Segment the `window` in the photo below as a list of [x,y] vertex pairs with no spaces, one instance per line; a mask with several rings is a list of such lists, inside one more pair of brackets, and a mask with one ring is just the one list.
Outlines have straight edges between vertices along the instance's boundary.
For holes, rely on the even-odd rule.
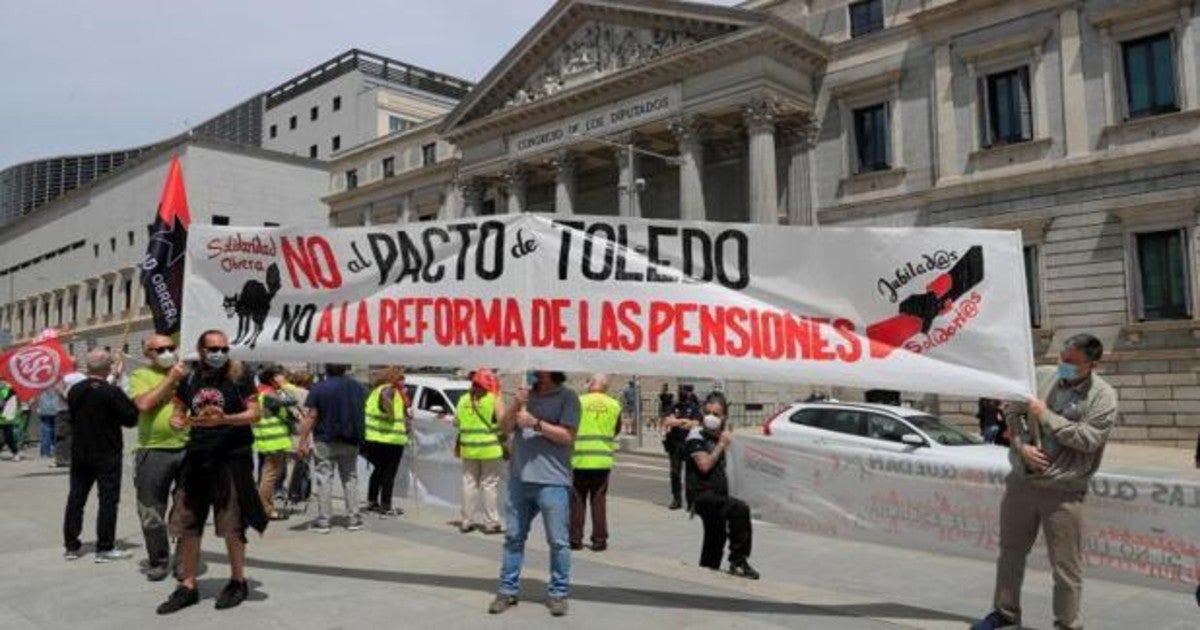
[[853,116],[858,172],[864,173],[891,169],[888,157],[889,147],[889,126],[887,103],[875,105],[853,110]]
[[825,410],[819,409],[801,409],[789,417],[789,422],[802,425],[820,427],[821,418]]
[[1136,257],[1140,295],[1140,316],[1142,320],[1184,319],[1190,316],[1188,257],[1186,250],[1187,239],[1185,229],[1169,230],[1136,234]]
[[1033,136],[1028,65],[1018,68],[988,75],[980,79],[981,101],[984,106],[980,108],[983,146],[989,146],[1014,143],[1031,140]]
[[114,237],[110,238],[110,250],[114,252],[115,252],[116,246],[116,239],[117,238]]
[[314,159],[318,158],[318,145],[310,145],[309,150],[309,157]]
[[211,218],[211,225],[224,226],[228,226],[230,221],[228,216],[214,214]]
[[88,300],[90,307],[90,311],[89,318],[96,318],[97,306],[97,292],[96,287],[93,285],[89,287],[88,294]]
[[1033,246],[1027,246],[1023,249],[1027,295],[1030,311],[1030,326],[1037,329],[1041,326],[1040,307],[1040,277],[1038,264],[1037,248]]
[[387,157],[382,160],[382,169],[384,178],[389,178],[395,175],[395,157]]
[[289,129],[294,130],[297,128],[297,116],[294,115],[289,118]]
[[106,283],[105,288],[106,308],[105,313],[110,316],[113,313],[114,303],[114,284],[110,283]]
[[56,325],[61,325],[63,322],[63,301],[61,297],[57,297],[55,301],[55,321]]
[[451,408],[443,395],[438,391],[428,387],[423,387],[421,391],[417,406],[418,409],[429,411],[435,411],[438,407],[444,413],[450,411]]
[[341,108],[341,96],[335,96],[332,100],[332,111],[339,111]]
[[319,106],[314,106],[310,108],[310,121],[315,121],[319,119]]
[[70,296],[69,303],[70,321],[73,325],[78,319],[78,297],[77,293],[72,293]]
[[388,120],[389,128],[389,132],[392,133],[403,131],[409,127],[410,125],[409,121],[397,116],[389,116]]
[[277,222],[270,221],[266,221],[263,223],[264,227],[278,227],[281,225]]
[[1122,48],[1126,94],[1129,118],[1134,118],[1177,111],[1173,42],[1170,33],[1163,33],[1123,43]]
[[422,161],[422,166],[432,166],[436,161],[436,143],[428,143],[430,144],[423,145],[421,149]]
[[124,298],[124,310],[127,311],[131,309],[132,305],[132,294],[133,288],[131,279],[125,279],[124,282],[123,292]]
[[866,0],[849,4],[849,12],[851,32],[851,37],[856,38],[884,29],[882,0]]
[[99,256],[100,247],[99,244],[94,244],[93,248],[94,250],[94,257],[98,258]]
[[865,423],[866,413],[850,410],[829,409],[821,415],[819,427],[827,430],[849,435],[865,436]]
[[357,169],[351,169],[345,172],[346,180],[346,185],[348,190],[352,190],[357,188],[358,184]]
[[874,439],[896,442],[901,442],[904,435],[914,433],[908,426],[896,419],[887,416],[871,413],[867,415],[867,436]]
[[127,239],[130,247],[134,246],[135,242],[135,235],[133,231],[127,231]]
[[269,137],[273,139],[277,137],[277,125],[273,124],[269,128]]
[[336,151],[340,150],[341,144],[341,140],[340,136],[334,136],[331,141],[331,150]]

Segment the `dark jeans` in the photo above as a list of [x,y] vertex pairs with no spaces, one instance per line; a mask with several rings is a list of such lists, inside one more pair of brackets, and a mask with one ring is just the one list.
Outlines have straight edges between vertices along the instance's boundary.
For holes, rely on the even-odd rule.
[[[685,467],[685,456],[682,451],[682,446],[676,446],[669,455],[670,465],[670,484],[673,500],[677,502],[683,498],[683,484]],[[688,497],[688,508],[691,509],[692,504],[691,497]]]
[[2,434],[4,443],[10,450],[13,455],[17,455],[20,451],[16,436],[16,424],[6,424],[1,426],[0,427],[0,434]]
[[594,545],[606,545],[608,537],[606,514],[606,498],[610,474],[610,470],[575,470],[573,474],[573,490],[571,495],[569,539],[572,546],[582,545],[583,532],[588,504],[590,503],[592,520],[592,533],[591,540]]
[[79,538],[83,525],[84,509],[93,484],[98,487],[99,508],[97,518],[97,536],[96,551],[101,552],[114,549],[118,505],[120,496],[122,467],[120,459],[108,462],[91,462],[73,461],[70,470],[70,489],[64,517],[63,533],[65,547],[69,550],[77,550],[82,546]]
[[54,431],[55,415],[40,415],[39,438],[39,455],[43,458],[48,458],[53,456],[54,442]]
[[712,493],[703,493],[695,497],[695,513],[703,520],[704,532],[700,562],[700,566],[712,569],[720,569],[724,546],[728,539],[729,545],[729,561],[731,565],[746,561],[751,553],[752,539],[752,530],[749,507],[741,500]]
[[368,504],[378,505],[385,510],[391,509],[395,481],[404,451],[404,446],[371,442],[365,442],[364,447],[364,454],[373,467],[368,482]]
[[135,481],[137,508],[148,555],[149,567],[168,567],[170,560],[170,542],[166,518],[169,497],[176,482],[183,457],[183,449],[140,449],[135,458]]

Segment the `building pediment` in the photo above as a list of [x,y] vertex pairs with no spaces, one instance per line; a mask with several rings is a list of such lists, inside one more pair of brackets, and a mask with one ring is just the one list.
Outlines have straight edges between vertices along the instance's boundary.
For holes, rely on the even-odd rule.
[[800,46],[823,50],[822,45],[766,13],[690,2],[649,2],[645,0],[559,0],[505,56],[447,118],[444,129],[448,134],[481,120],[502,117],[509,113],[531,111],[566,94],[574,94],[603,85],[617,75],[626,75],[688,57],[690,51],[702,50],[717,42],[730,40],[767,28],[788,30],[787,36],[806,40]]

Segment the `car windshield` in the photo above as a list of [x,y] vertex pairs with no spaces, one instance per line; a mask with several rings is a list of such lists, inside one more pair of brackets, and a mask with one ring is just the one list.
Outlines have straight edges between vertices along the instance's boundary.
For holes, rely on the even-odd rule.
[[948,446],[957,446],[981,444],[983,440],[977,436],[965,432],[944,423],[938,418],[931,416],[920,415],[907,417],[904,419],[918,428],[940,444]]

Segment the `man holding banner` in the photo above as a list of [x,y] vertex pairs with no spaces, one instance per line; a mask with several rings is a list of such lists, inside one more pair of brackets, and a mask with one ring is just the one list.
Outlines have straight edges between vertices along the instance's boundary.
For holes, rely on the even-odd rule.
[[1020,592],[1027,558],[1041,527],[1045,537],[1054,580],[1053,607],[1055,628],[1071,630],[1083,628],[1080,612],[1082,576],[1083,505],[1091,477],[1096,473],[1119,407],[1115,390],[1094,372],[1104,352],[1101,342],[1092,335],[1080,334],[1067,339],[1057,367],[1042,367],[1037,370],[1038,397],[1028,401],[1029,426],[1015,426],[1010,451],[1012,469],[1000,507],[1000,556],[998,562],[993,612],[973,625],[971,630],[990,630],[1021,626]]

